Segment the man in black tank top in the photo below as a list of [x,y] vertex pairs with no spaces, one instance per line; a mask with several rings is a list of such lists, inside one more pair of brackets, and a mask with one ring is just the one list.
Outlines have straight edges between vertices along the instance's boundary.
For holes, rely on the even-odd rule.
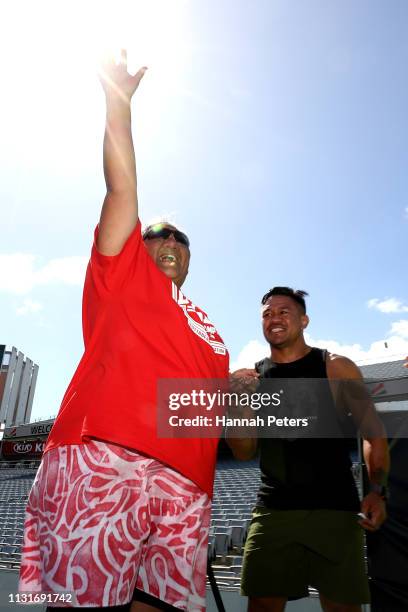
[[[389,458],[385,432],[369,398],[365,403],[365,413],[357,415],[355,405],[348,405],[364,436],[364,455],[372,490],[360,502],[352,474],[348,440],[341,436],[334,438],[279,437],[231,438],[227,440],[237,459],[245,460],[253,457],[259,445],[261,476],[261,485],[245,548],[242,577],[242,593],[249,597],[249,612],[282,612],[288,599],[297,599],[308,595],[308,585],[319,591],[322,608],[325,612],[358,612],[362,603],[369,603],[369,592],[363,557],[363,528],[370,531],[377,530],[385,519],[386,480],[389,467]],[[337,395],[340,385],[333,382],[347,380],[364,387],[359,369],[349,359],[306,345],[303,333],[309,322],[304,297],[308,294],[286,287],[274,287],[262,298],[262,317],[263,333],[271,348],[271,357],[259,362],[254,370],[242,369],[232,375],[233,384],[259,390],[267,379],[311,379],[308,388],[317,397],[318,417],[327,423],[339,420]],[[357,516],[360,511],[364,518]]]

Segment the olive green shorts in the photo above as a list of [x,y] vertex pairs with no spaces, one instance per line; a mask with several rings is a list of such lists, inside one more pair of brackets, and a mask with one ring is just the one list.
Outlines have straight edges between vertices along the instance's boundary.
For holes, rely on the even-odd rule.
[[277,510],[265,508],[255,508],[245,547],[242,573],[241,594],[252,597],[266,597],[281,596],[296,599],[308,596],[308,586],[312,586],[329,599],[335,602],[347,604],[358,604],[369,603],[370,597],[363,552],[363,529],[359,526],[357,514],[349,511],[323,510]]

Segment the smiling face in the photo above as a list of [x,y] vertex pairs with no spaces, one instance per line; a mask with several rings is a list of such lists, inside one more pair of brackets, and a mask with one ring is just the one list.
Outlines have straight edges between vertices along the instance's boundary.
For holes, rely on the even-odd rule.
[[293,346],[301,338],[303,338],[303,330],[307,327],[309,320],[308,316],[304,314],[300,305],[289,296],[272,295],[263,306],[261,311],[263,331],[265,338],[270,345],[275,348],[287,348]]
[[[153,238],[144,240],[145,245],[148,252],[159,269],[161,270],[180,288],[184,282],[188,272],[190,257],[190,250],[186,245],[182,244],[176,240],[172,233],[166,238]],[[169,224],[163,224],[163,227],[174,229],[176,231],[177,228]]]

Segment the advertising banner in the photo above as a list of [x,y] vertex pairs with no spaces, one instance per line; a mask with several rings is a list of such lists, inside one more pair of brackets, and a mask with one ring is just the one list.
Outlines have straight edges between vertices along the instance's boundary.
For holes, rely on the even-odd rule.
[[45,447],[46,441],[41,439],[36,439],[34,440],[3,440],[2,449],[2,457],[4,458],[16,460],[37,459],[41,458]]

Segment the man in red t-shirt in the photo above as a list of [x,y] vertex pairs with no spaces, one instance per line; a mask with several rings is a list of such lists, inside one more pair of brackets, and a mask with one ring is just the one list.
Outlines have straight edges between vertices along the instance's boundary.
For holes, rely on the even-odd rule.
[[180,289],[187,275],[190,257],[189,240],[185,234],[167,222],[147,227],[142,234],[138,217],[135,160],[131,129],[131,99],[145,72],[144,67],[133,76],[127,73],[126,52],[122,52],[120,64],[106,63],[101,74],[107,109],[104,145],[104,167],[107,191],[85,279],[83,309],[84,354],[65,394],[28,501],[20,577],[20,591],[46,594],[49,607],[121,607],[135,611],[160,609],[205,610],[206,556],[217,439],[157,438],[157,384],[162,379],[225,379],[228,375],[228,355],[222,340],[204,312],[183,295]]

